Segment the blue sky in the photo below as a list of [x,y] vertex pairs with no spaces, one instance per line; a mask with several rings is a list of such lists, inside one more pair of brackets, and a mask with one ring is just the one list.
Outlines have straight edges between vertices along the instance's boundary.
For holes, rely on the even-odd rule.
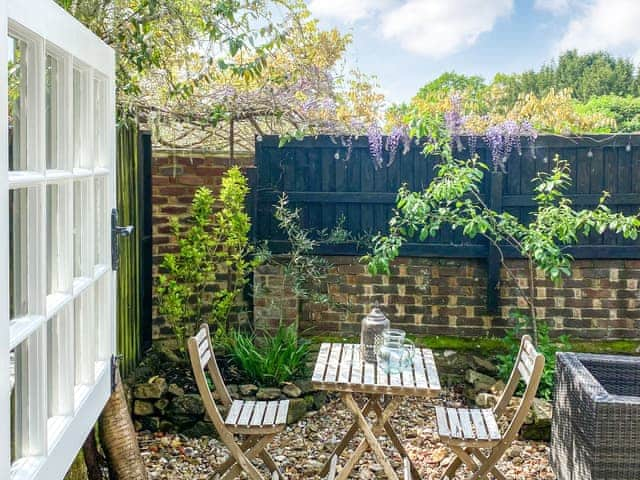
[[640,0],[306,0],[311,10],[323,27],[334,27],[353,35],[353,43],[348,54],[346,68],[356,67],[366,73],[375,75],[389,101],[409,100],[420,86],[444,72],[454,70],[459,73],[476,74],[491,79],[496,72],[517,72],[538,67],[569,47],[584,52],[604,49],[640,62]]

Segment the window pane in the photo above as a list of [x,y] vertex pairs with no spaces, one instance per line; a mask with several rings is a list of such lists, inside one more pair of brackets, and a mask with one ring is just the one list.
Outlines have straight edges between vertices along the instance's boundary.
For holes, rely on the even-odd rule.
[[28,204],[29,193],[27,188],[18,190],[10,190],[9,196],[9,273],[10,319],[21,317],[29,313],[28,302],[28,237],[29,220],[28,215]]
[[86,128],[85,98],[87,94],[85,86],[85,74],[75,67],[73,70],[73,150],[74,167],[79,168],[86,168],[89,163],[85,153],[83,141]]
[[92,285],[83,292],[74,302],[74,332],[75,354],[75,385],[86,385],[94,383],[95,366],[95,362],[97,354],[96,347],[95,338],[97,334],[95,327],[97,323],[95,316],[94,295],[94,286]]
[[74,183],[74,216],[73,221],[74,263],[74,277],[82,277],[88,274],[86,266],[86,246],[84,242],[84,228],[86,212],[85,194],[84,181],[78,181]]
[[94,78],[94,123],[93,127],[94,137],[94,157],[96,160],[98,166],[106,167],[106,124],[105,120],[106,106],[106,93],[104,80],[99,78]]
[[46,56],[46,73],[45,84],[46,88],[45,97],[45,116],[46,148],[46,169],[55,169],[60,168],[57,149],[58,143],[58,116],[59,94],[59,72],[58,61],[50,55]]
[[74,353],[74,334],[72,304],[65,307],[55,316],[48,321],[47,328],[47,353],[48,413],[48,417],[73,415],[74,407],[74,390],[75,378],[73,357]]
[[70,271],[66,268],[65,253],[67,250],[64,233],[67,227],[66,214],[67,205],[69,198],[70,184],[63,183],[61,184],[51,184],[47,186],[47,261],[47,294],[62,292],[68,292],[71,285]]
[[105,187],[106,181],[106,177],[98,177],[95,181],[96,220],[95,225],[95,264],[107,264],[107,247],[109,240],[107,236],[107,225],[108,217],[106,209],[106,191]]
[[15,392],[16,370],[16,354],[15,350],[12,350],[9,355],[9,373],[10,395],[10,406],[11,412],[10,417],[11,421],[10,430],[10,457],[13,462],[16,458],[16,442],[15,433],[16,397]]
[[25,108],[27,87],[27,73],[26,69],[27,59],[27,46],[25,42],[12,37],[8,37],[8,141],[9,147],[8,152],[9,170],[27,170],[26,155],[27,151],[26,138],[26,112]]

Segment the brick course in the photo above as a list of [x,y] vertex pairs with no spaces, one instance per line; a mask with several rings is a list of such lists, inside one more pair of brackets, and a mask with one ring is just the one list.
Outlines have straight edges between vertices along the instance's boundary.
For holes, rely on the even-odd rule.
[[[527,305],[519,295],[517,285],[524,290],[528,287],[524,261],[511,260],[509,266],[516,275],[515,280],[502,269],[500,285],[500,314],[490,315],[486,309],[487,281],[486,261],[473,259],[400,258],[394,263],[390,277],[370,276],[357,257],[327,257],[333,266],[326,287],[338,307],[303,305],[302,328],[312,332],[346,336],[358,334],[361,319],[377,300],[393,323],[414,334],[474,336],[502,336],[506,328],[510,327],[509,313],[513,308],[527,309]],[[549,321],[554,335],[565,333],[578,338],[640,338],[640,292],[638,288],[640,269],[637,261],[577,260],[573,267],[574,276],[558,286],[547,280],[538,280],[537,315]],[[270,300],[253,303],[256,325],[267,328],[277,325],[280,311],[274,306],[284,298],[293,302],[291,292],[280,287],[269,292]],[[270,268],[257,270],[255,277],[256,288],[266,285],[281,285],[282,273]],[[290,316],[295,314],[295,306],[289,309]],[[610,279],[628,278],[622,281]]]

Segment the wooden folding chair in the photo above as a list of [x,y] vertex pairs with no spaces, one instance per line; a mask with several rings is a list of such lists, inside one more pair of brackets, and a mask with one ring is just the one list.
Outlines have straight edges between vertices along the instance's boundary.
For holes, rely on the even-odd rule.
[[[485,479],[489,473],[499,480],[505,480],[505,476],[495,466],[516,437],[533,403],[543,371],[545,360],[543,355],[537,352],[529,336],[524,336],[509,380],[494,409],[472,409],[436,407],[436,416],[438,432],[441,439],[457,456],[444,473],[441,480],[452,479],[463,462],[472,472],[467,480]],[[504,415],[521,379],[525,382],[526,388],[519,405],[505,432],[501,434],[497,421]],[[484,454],[480,449],[487,449],[488,455]]]
[[[237,478],[243,470],[251,480],[263,480],[262,476],[252,463],[252,458],[260,457],[271,473],[271,478],[284,480],[284,476],[266,450],[266,446],[274,436],[286,427],[289,400],[273,401],[250,401],[232,400],[222,378],[215,357],[210,337],[208,325],[203,324],[197,334],[188,340],[188,348],[197,386],[204,403],[206,411],[213,423],[222,441],[230,451],[230,456],[215,470],[214,475],[220,475],[221,480]],[[229,411],[224,419],[220,412],[208,384],[205,374],[206,367],[215,387],[215,391],[222,404]],[[246,439],[241,444],[236,442],[235,435],[245,435]]]

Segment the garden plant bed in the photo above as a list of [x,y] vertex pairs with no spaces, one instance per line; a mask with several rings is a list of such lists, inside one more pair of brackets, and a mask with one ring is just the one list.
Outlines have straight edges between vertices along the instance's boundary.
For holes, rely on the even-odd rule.
[[[303,420],[289,427],[274,439],[269,450],[288,478],[295,479],[320,479],[318,473],[334,447],[351,423],[351,415],[336,398],[332,399],[317,412],[309,412]],[[206,479],[213,473],[213,468],[225,458],[227,451],[217,439],[208,437],[190,438],[182,435],[140,433],[139,439],[145,461],[152,480],[197,480]],[[452,457],[437,441],[433,403],[415,398],[406,398],[395,416],[392,420],[424,480],[439,479]],[[547,443],[515,441],[498,467],[511,479],[526,480],[550,480],[555,478],[549,465],[549,449]],[[351,478],[368,479],[384,478],[384,473],[371,454],[367,452]],[[465,404],[464,398],[448,388],[435,403],[443,405],[460,406]],[[386,439],[382,444],[397,471],[401,472],[400,457],[391,453],[394,449]],[[350,449],[354,448],[361,437],[357,437],[350,445]]]

